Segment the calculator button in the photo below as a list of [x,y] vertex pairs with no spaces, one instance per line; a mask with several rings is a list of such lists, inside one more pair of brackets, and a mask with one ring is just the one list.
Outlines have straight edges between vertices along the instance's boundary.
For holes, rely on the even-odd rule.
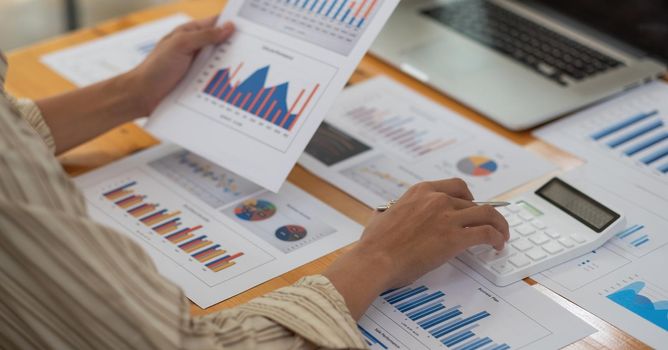
[[509,262],[505,260],[492,264],[491,266],[493,270],[500,274],[505,274],[510,272],[514,269],[512,265],[508,263]]
[[526,256],[522,254],[518,254],[518,255],[513,256],[509,259],[508,260],[511,264],[518,268],[520,268],[526,266],[531,262]]
[[535,219],[531,221],[531,224],[538,229],[544,229],[547,227],[545,223],[542,221],[538,219]]
[[499,213],[505,217],[512,215],[512,212],[511,212],[507,209],[503,207],[499,207],[497,208],[496,208]]
[[521,208],[515,204],[512,204],[508,206],[504,208],[506,208],[510,211],[514,213],[520,212]]
[[521,239],[514,242],[511,245],[516,249],[520,251],[525,251],[533,247],[533,244],[532,244],[528,241],[525,239]]
[[551,240],[549,238],[549,237],[541,233],[539,233],[529,237],[529,239],[530,241],[537,245],[541,245],[546,243]]
[[525,210],[521,210],[518,214],[518,216],[522,219],[526,221],[531,221],[534,217],[535,216]]
[[553,241],[552,241],[548,243],[547,243],[542,246],[543,250],[553,255],[563,251],[564,248],[559,244]]
[[575,244],[571,239],[566,237],[561,237],[563,238],[558,239],[558,242],[564,246],[564,247],[569,248],[573,247]]
[[521,237],[518,233],[513,230],[509,231],[510,237],[508,241],[509,242],[513,242],[521,238]]
[[514,230],[524,236],[526,236],[534,233],[535,231],[536,230],[532,227],[526,224],[522,224],[514,228]]
[[582,236],[576,233],[570,236],[574,241],[578,243],[582,243],[586,242],[586,239]]
[[498,251],[494,248],[490,248],[490,249],[484,252],[477,255],[478,259],[482,260],[483,262],[488,263],[503,258],[508,257],[511,253],[510,249],[504,249],[500,251]]
[[476,255],[490,248],[488,247],[490,246],[482,244],[484,245],[479,245],[473,246],[467,249],[468,252],[473,255]]
[[557,239],[561,237],[561,235],[560,233],[556,231],[551,229],[548,229],[544,231],[548,236],[554,239]]
[[519,225],[523,223],[523,221],[518,217],[514,215],[507,218],[506,219],[508,223],[509,227],[514,227]]
[[547,257],[547,254],[542,250],[538,248],[534,248],[525,253],[527,256],[533,260],[536,261],[543,259]]

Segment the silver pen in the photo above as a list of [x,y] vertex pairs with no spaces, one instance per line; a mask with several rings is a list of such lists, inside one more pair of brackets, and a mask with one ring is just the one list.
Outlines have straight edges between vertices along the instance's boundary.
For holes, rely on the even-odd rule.
[[[487,205],[494,207],[503,207],[507,206],[511,204],[510,202],[498,201],[483,202],[481,201],[474,201],[473,203],[480,206]],[[387,203],[387,204],[376,207],[376,211],[381,212],[383,212],[387,210],[395,204],[396,204],[396,200],[392,200]]]

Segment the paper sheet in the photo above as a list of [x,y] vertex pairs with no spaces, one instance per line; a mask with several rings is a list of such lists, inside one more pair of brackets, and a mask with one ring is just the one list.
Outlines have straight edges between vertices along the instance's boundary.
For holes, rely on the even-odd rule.
[[232,20],[238,29],[229,41],[217,47],[204,50],[183,82],[154,112],[147,125],[147,129],[159,137],[179,144],[227,168],[272,191],[279,189],[341,89],[397,4],[399,0],[382,0],[366,1],[308,0],[301,2],[270,0],[231,0],[220,17],[221,22]]
[[300,159],[301,165],[372,207],[400,197],[407,188],[417,182],[455,177],[464,178],[477,200],[486,200],[546,174],[555,169],[549,162],[535,155],[410,90],[406,87],[386,77],[378,77],[348,88],[339,98]]
[[461,262],[453,261],[433,271],[409,286],[385,294],[376,300],[360,321],[359,327],[371,349],[453,349],[457,350],[558,349],[589,335],[595,331],[592,327],[564,309],[544,295],[521,281],[503,288],[496,287]]
[[76,183],[86,197],[91,217],[131,237],[144,248],[153,259],[159,271],[182,288],[190,299],[201,307],[205,308],[358,240],[363,228],[291,184],[286,184],[279,194],[271,193],[227,170],[215,165],[199,156],[172,145],[160,145],[77,178]]
[[606,194],[602,201],[613,203],[624,211],[628,226],[601,248],[587,255],[554,268],[534,277],[539,282],[649,345],[656,348],[665,347],[668,342],[668,275],[665,271],[668,254],[668,127],[668,83],[656,82],[538,130],[536,136],[584,159],[587,164],[564,177],[568,179],[584,179]]
[[40,59],[43,63],[56,72],[79,87],[87,86],[129,71],[143,61],[146,56],[150,53],[160,39],[179,25],[189,21],[190,17],[184,14],[178,14],[144,24],[107,36],[45,55]]

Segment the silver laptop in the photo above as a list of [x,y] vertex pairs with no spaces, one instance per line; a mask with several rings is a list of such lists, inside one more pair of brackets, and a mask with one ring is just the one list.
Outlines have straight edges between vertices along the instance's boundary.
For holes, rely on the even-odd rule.
[[664,74],[668,55],[668,1],[652,0],[435,0],[404,0],[391,19],[372,48],[372,53],[393,64],[414,77],[452,96],[509,129],[516,130],[527,129],[654,79]]

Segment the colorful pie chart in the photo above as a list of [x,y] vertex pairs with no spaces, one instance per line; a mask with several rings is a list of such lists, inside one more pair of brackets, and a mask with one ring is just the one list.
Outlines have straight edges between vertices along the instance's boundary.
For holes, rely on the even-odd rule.
[[259,199],[260,200],[250,200],[243,203],[235,208],[235,215],[239,218],[246,221],[259,221],[267,219],[271,217],[275,214],[277,210],[276,206],[272,203],[268,201]]
[[275,235],[279,240],[290,242],[298,241],[302,239],[307,235],[307,231],[304,227],[296,225],[287,225],[283,226],[276,230]]
[[457,168],[463,173],[472,176],[488,176],[494,173],[498,168],[498,164],[493,160],[487,157],[483,156],[470,156],[460,160],[457,164]]

